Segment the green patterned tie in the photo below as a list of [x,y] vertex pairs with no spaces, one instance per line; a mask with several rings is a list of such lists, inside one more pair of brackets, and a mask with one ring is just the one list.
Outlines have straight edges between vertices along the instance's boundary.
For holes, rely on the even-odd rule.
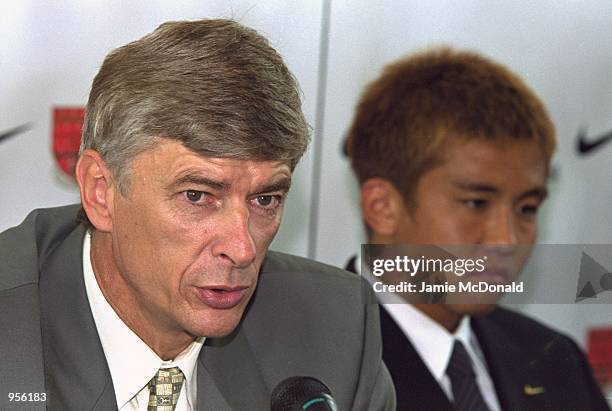
[[174,367],[172,368],[160,369],[156,375],[148,384],[150,394],[147,411],[173,411],[175,409],[184,379],[184,375],[178,367]]

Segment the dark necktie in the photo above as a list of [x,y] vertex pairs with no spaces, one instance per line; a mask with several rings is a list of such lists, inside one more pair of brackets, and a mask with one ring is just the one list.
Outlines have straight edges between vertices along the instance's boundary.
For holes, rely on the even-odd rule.
[[160,369],[156,375],[148,384],[150,395],[147,411],[174,411],[176,406],[184,379],[184,375],[177,366],[172,368],[164,369]]
[[483,398],[476,381],[476,377],[470,357],[462,343],[455,339],[453,350],[446,372],[451,382],[452,390],[456,409],[462,411],[490,411]]

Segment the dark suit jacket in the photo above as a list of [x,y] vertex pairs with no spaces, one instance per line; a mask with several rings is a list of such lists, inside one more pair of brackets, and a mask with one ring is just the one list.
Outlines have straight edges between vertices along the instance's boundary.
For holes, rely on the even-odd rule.
[[[501,406],[503,410],[609,410],[607,404],[594,380],[589,366],[582,352],[570,338],[556,332],[533,320],[499,306],[493,313],[482,317],[473,317],[471,323],[483,351]],[[383,359],[389,370],[395,385],[398,410],[453,410],[453,406],[413,346],[396,323],[385,310],[381,308],[380,312],[383,341]],[[346,269],[356,273],[354,256],[347,265]],[[544,392],[536,394],[530,388],[542,387]]]
[[[341,410],[371,410],[394,409],[393,389],[388,373],[381,360],[381,345],[376,305],[363,304],[361,283],[348,273],[304,259],[271,252],[261,270],[258,287],[241,323],[233,333],[225,338],[207,340],[199,356],[197,402],[199,410],[269,410],[270,391],[281,381],[290,376],[303,375],[316,377],[329,386]],[[76,410],[116,410],[114,388],[85,292],[82,268],[82,242],[85,230],[76,220],[77,206],[34,211],[20,226],[0,234],[0,351],[2,358],[0,369],[0,409],[25,409]],[[47,403],[9,403],[7,395],[11,393],[47,393]]]

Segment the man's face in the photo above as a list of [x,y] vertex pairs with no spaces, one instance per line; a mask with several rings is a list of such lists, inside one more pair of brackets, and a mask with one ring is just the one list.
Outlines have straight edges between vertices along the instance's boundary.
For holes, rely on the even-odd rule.
[[[539,148],[532,142],[516,142],[504,144],[479,140],[458,140],[447,147],[441,164],[426,172],[420,177],[415,190],[414,207],[402,209],[398,231],[394,242],[401,244],[464,245],[480,245],[479,250],[500,250],[501,255],[510,248],[501,246],[532,245],[537,238],[537,212],[546,195],[546,181],[547,171],[546,162]],[[491,310],[491,306],[475,304],[471,305],[449,305],[444,307],[462,314]]]
[[284,198],[290,186],[291,172],[286,164],[273,161],[252,161],[204,157],[189,150],[177,141],[161,139],[157,146],[137,156],[131,163],[127,196],[115,193],[112,214],[112,268],[117,272],[116,292],[136,315],[156,329],[183,332],[196,336],[222,336],[231,332],[237,325],[256,287],[258,273],[267,249],[278,229],[281,219]]

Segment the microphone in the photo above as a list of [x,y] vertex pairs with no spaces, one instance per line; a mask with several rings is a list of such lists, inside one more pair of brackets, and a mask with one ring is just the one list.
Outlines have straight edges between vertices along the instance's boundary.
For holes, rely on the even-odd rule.
[[301,376],[296,376],[285,379],[276,386],[271,395],[271,411],[337,411],[337,406],[328,387],[316,378]]

